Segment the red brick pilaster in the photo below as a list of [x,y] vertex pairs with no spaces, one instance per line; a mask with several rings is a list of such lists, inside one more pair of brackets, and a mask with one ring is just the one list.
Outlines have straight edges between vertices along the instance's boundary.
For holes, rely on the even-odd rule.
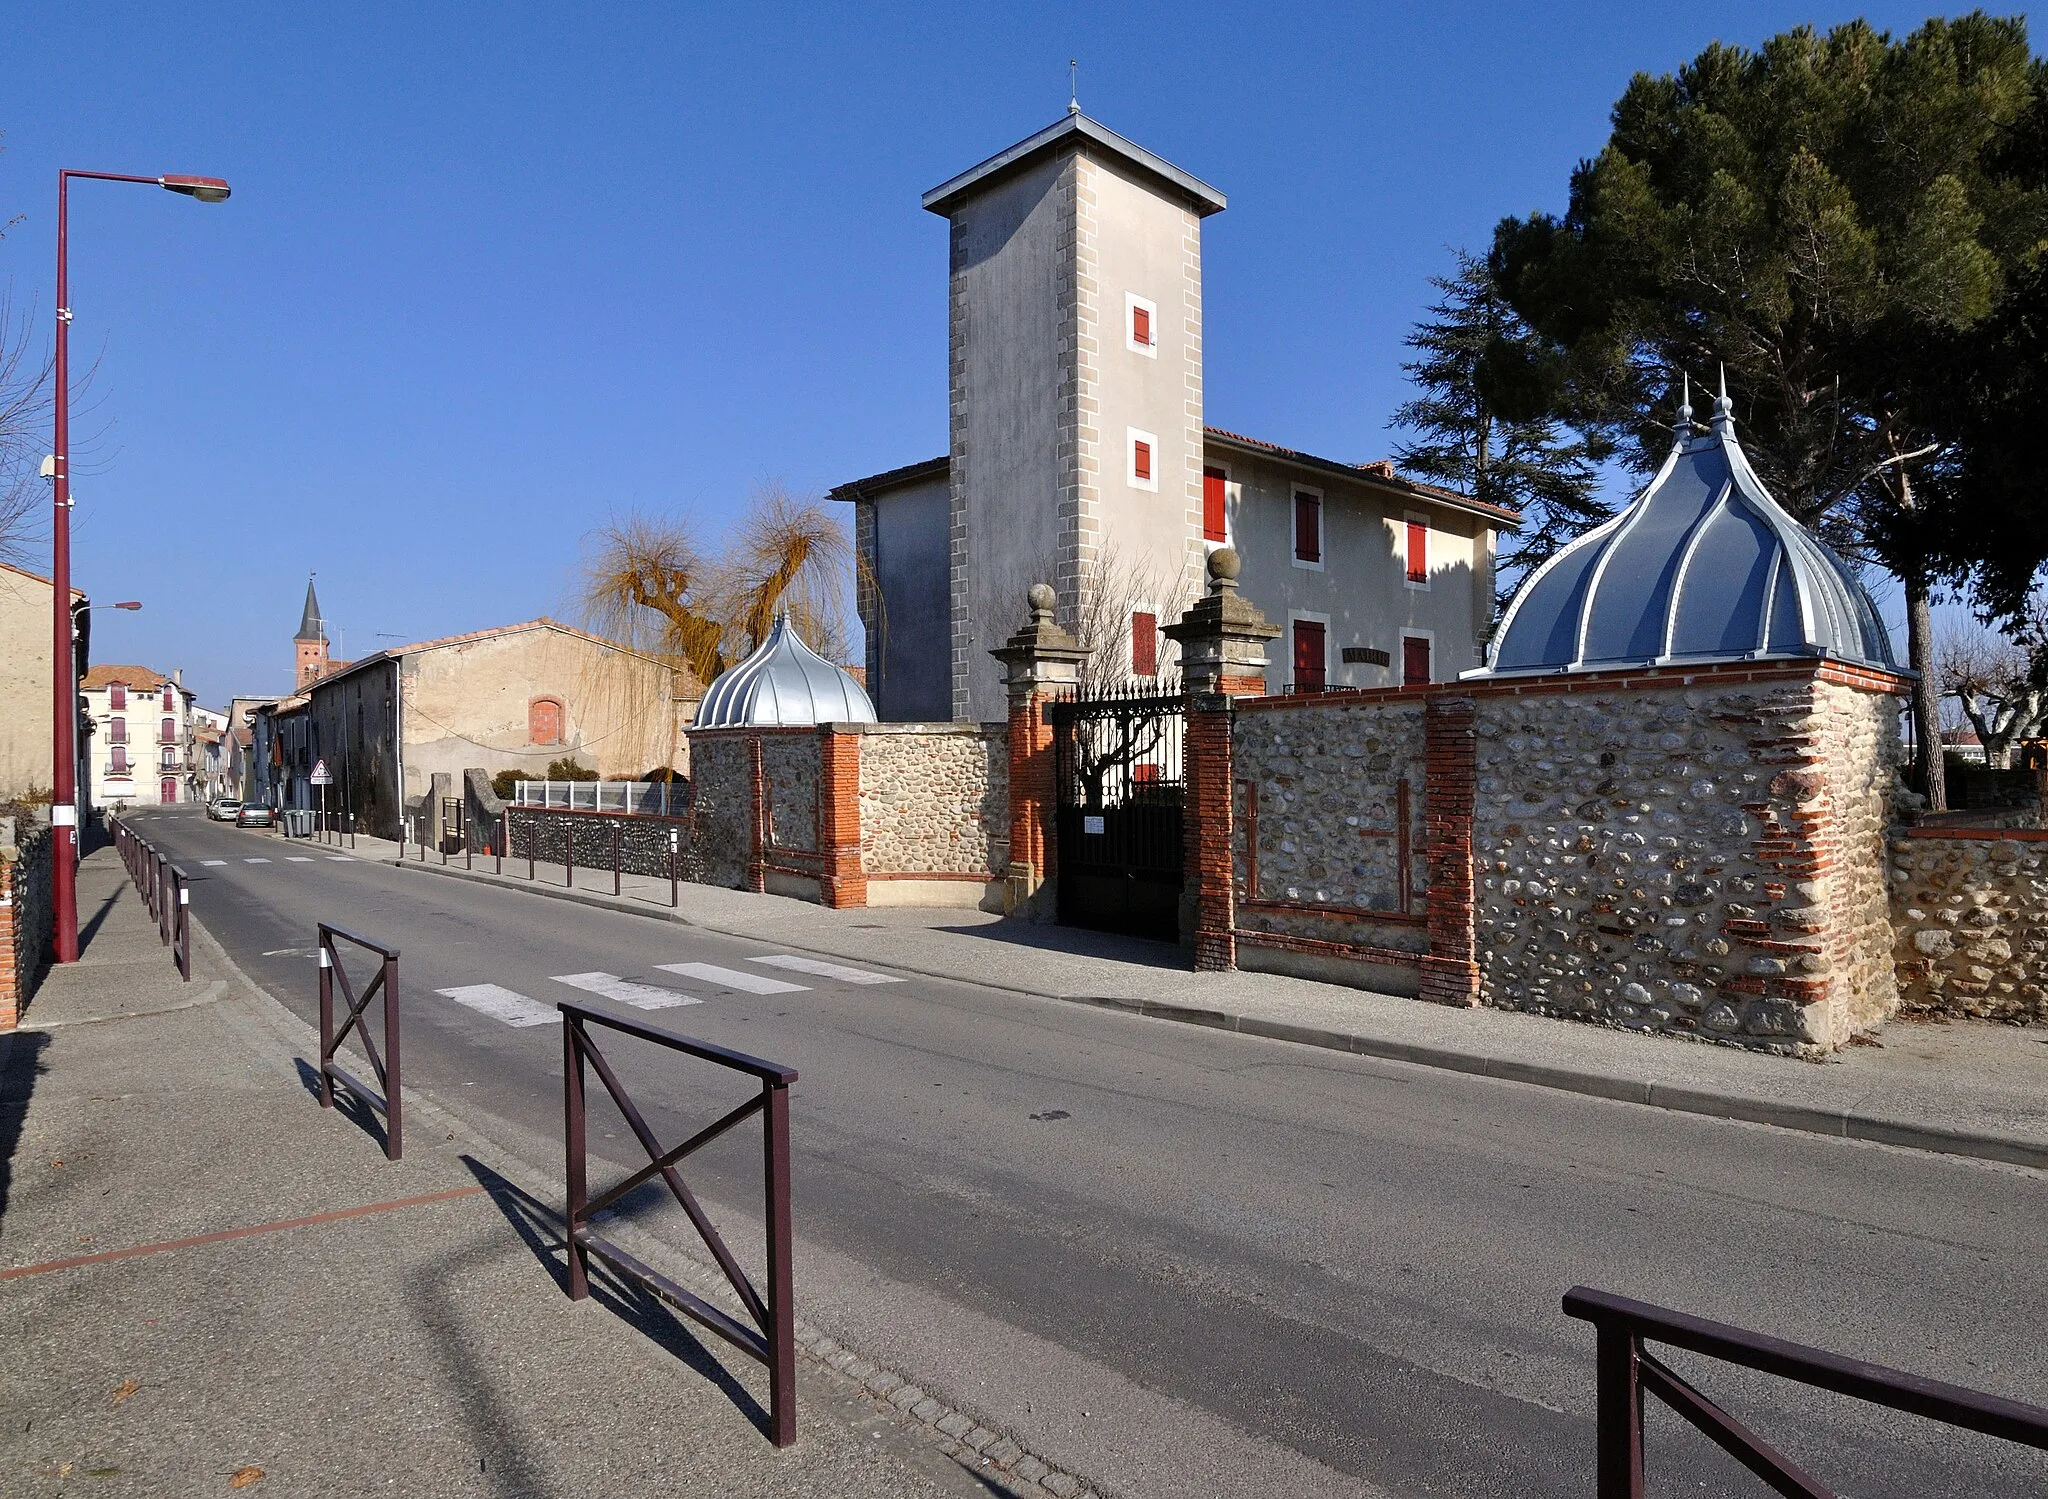
[[19,865],[12,861],[0,861],[0,1032],[17,1028],[24,996],[25,982],[18,929],[16,871]]
[[867,890],[860,838],[860,735],[820,729],[817,847],[824,863],[819,885],[821,903],[830,908],[865,907]]
[[1184,813],[1185,871],[1194,888],[1194,968],[1198,971],[1227,971],[1235,967],[1231,709],[1227,698],[1206,696],[1189,700],[1186,720]]
[[1421,998],[1466,1007],[1478,1004],[1479,989],[1474,912],[1475,898],[1472,853],[1476,758],[1475,709],[1470,697],[1431,697],[1425,712],[1425,753],[1424,823],[1429,951],[1421,960]]
[[1008,782],[1011,879],[1023,882],[1017,896],[1026,898],[1046,880],[1056,844],[1053,817],[1055,786],[1053,734],[1047,709],[1052,697],[1041,691],[1012,694],[1009,711],[1008,736],[1009,775]]
[[766,847],[768,840],[768,812],[762,741],[758,733],[747,737],[749,760],[749,857],[746,874],[746,888],[755,893],[766,892]]

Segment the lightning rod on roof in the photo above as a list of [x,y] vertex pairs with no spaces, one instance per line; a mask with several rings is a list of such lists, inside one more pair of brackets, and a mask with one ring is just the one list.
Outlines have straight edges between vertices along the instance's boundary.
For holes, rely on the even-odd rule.
[[1069,110],[1070,114],[1080,114],[1080,107],[1078,103],[1078,60],[1070,57],[1070,95]]

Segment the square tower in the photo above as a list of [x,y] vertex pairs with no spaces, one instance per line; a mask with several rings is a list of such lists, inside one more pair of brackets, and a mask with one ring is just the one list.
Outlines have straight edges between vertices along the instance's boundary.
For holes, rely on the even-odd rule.
[[1054,586],[1063,623],[1128,613],[1170,621],[1198,590],[1204,554],[1201,221],[1227,205],[1213,188],[1074,110],[1066,118],[928,192],[922,206],[949,219],[949,574],[952,713],[956,719],[994,720],[1006,712],[998,665],[988,654],[1023,618],[1025,589],[1041,580]]

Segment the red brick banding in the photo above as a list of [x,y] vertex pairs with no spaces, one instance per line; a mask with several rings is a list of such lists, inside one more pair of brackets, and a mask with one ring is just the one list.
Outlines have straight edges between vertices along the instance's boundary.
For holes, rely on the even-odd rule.
[[866,879],[863,868],[860,827],[860,745],[858,735],[821,729],[817,829],[816,844],[822,859],[820,901],[834,910],[867,905]]
[[1424,855],[1427,872],[1426,924],[1431,948],[1422,960],[1421,997],[1441,1004],[1477,1006],[1480,990],[1476,948],[1472,851],[1477,755],[1474,702],[1468,695],[1434,697],[1425,713]]

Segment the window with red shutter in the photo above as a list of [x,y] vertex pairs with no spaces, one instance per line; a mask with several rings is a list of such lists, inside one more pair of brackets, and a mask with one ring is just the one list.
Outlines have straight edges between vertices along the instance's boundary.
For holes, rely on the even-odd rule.
[[175,728],[175,722],[172,718],[164,717],[161,722],[160,743],[173,743],[176,737]]
[[1431,643],[1429,638],[1409,635],[1403,638],[1403,686],[1424,685],[1431,681]]
[[1142,440],[1134,440],[1133,471],[1136,478],[1141,481],[1149,481],[1152,477],[1152,453],[1151,444]]
[[1149,309],[1143,306],[1132,306],[1132,338],[1137,344],[1150,346],[1152,342],[1151,313]]
[[1298,692],[1321,692],[1326,684],[1326,627],[1318,621],[1295,620],[1292,627],[1294,690]]
[[127,729],[125,717],[114,717],[109,720],[109,744],[122,745],[127,742]]
[[1428,537],[1429,529],[1426,523],[1410,520],[1406,526],[1406,578],[1409,583],[1426,583],[1429,579]]
[[1134,612],[1131,617],[1132,625],[1131,659],[1133,674],[1140,676],[1157,676],[1158,636],[1156,615],[1148,612]]
[[1222,468],[1204,467],[1203,518],[1204,536],[1206,540],[1221,542],[1227,540],[1226,487],[1226,473]]
[[109,689],[109,705],[112,710],[125,710],[127,706],[126,697],[126,687],[122,684],[117,683],[111,685]]
[[1321,499],[1315,495],[1302,490],[1295,493],[1295,559],[1305,563],[1321,563],[1322,556]]
[[162,706],[165,712],[174,711],[174,689],[167,684],[163,689]]

